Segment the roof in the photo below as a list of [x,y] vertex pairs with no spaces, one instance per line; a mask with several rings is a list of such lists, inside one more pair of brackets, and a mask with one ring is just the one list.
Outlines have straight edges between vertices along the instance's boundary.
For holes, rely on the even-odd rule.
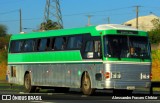
[[118,24],[104,24],[96,26],[96,30],[137,30],[137,29],[132,27]]
[[23,34],[13,35],[11,38],[11,40],[16,39],[14,40],[20,39],[35,38],[39,37],[42,38],[40,37],[56,36],[69,35],[73,34],[75,35],[82,34],[91,33],[92,36],[99,36],[101,35],[101,31],[104,31],[104,34],[115,34],[118,32],[115,30],[129,30],[136,31],[138,30],[132,27],[123,25],[115,24],[103,24],[101,25],[95,26],[91,26],[79,28],[68,29],[52,30],[47,31],[35,32]]
[[14,39],[19,39],[34,38],[40,37],[55,36],[60,36],[65,35],[76,34],[74,35],[79,34],[90,33],[90,31],[93,36],[97,36],[101,34],[97,33],[99,31],[96,31],[95,26],[87,26],[89,27],[74,28],[70,29],[66,29],[52,30],[42,31],[38,32],[34,32],[22,34],[16,34],[12,35],[11,40]]
[[[154,19],[159,19],[159,17],[155,15],[151,14],[152,15],[142,16],[138,17],[138,28],[145,31],[149,31],[154,27],[151,21]],[[132,19],[124,23],[126,25],[131,25],[132,27],[136,27],[136,18]]]

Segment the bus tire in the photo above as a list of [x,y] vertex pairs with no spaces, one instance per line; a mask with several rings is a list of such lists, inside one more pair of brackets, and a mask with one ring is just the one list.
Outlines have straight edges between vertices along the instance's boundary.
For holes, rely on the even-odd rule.
[[29,73],[28,72],[25,76],[24,81],[25,92],[30,93],[36,92],[35,91],[36,87],[31,85],[31,78]]
[[93,95],[93,94],[95,91],[95,89],[91,88],[91,81],[89,76],[88,73],[85,73],[82,78],[82,87],[81,87],[83,94],[88,95]]

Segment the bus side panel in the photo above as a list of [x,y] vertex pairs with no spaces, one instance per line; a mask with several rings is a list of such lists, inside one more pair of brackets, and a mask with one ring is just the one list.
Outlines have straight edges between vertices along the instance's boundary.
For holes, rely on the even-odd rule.
[[24,84],[24,76],[25,70],[23,65],[8,65],[8,82],[10,83],[22,85]]
[[[80,88],[81,84],[82,73],[86,71],[89,75],[91,80],[92,86],[92,88],[102,88],[101,81],[99,81],[95,79],[95,75],[104,71],[103,68],[103,64],[88,63],[84,64],[82,63],[78,63],[72,64],[69,63],[65,64],[36,64],[14,65],[15,68],[16,66],[16,77],[11,77],[11,74],[9,77],[9,82],[12,83],[24,85],[24,77],[26,72],[29,72],[31,77],[31,82],[33,86],[42,86],[59,87],[67,87],[76,88]],[[10,68],[10,73],[11,71],[11,66],[7,67]]]
[[70,82],[71,80],[70,71],[67,70],[67,65],[65,64],[40,64],[32,66],[32,85],[37,86],[47,86],[62,87],[69,87],[71,82]]
[[[91,62],[93,63],[86,64],[82,64],[82,73],[84,71],[88,72],[89,78],[90,76],[91,84],[91,88],[95,88],[102,89],[102,87],[100,83],[103,79],[103,72],[102,74],[103,70],[104,72],[103,65],[102,63],[97,63]],[[96,74],[101,74],[101,76],[102,80],[96,80]]]
[[83,72],[87,71],[90,77],[92,85],[92,88],[96,88],[98,86],[99,86],[98,88],[102,88],[99,84],[100,81],[96,81],[95,78],[96,73],[101,73],[99,72],[103,71],[103,64],[48,64],[38,64],[40,65],[36,65],[32,66],[32,85],[39,86],[45,86],[62,87],[67,87],[76,88],[80,88],[81,84],[81,80],[82,74]]

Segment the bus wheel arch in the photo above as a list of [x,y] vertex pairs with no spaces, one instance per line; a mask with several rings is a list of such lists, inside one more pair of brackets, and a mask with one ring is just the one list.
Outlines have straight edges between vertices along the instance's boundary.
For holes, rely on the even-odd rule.
[[90,76],[88,72],[86,71],[85,70],[82,74],[81,79],[81,89],[83,93],[83,94],[87,95],[91,95],[96,91],[94,90],[96,89],[92,88],[92,84]]
[[26,70],[24,77],[24,82],[25,92],[31,93],[35,92],[36,87],[34,86],[32,86],[31,81],[31,77],[29,72],[27,71]]

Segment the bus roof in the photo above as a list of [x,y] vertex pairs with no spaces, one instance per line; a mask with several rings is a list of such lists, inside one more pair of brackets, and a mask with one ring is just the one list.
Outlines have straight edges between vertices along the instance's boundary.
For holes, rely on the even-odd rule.
[[[11,40],[25,39],[34,38],[46,37],[55,36],[70,35],[82,34],[89,33],[93,36],[98,36],[108,34],[117,34],[117,30],[125,30],[138,31],[140,31],[136,29],[128,26],[116,24],[101,24],[103,25],[94,26],[90,26],[78,28],[67,29],[51,30],[46,31],[34,32],[22,34],[16,34],[12,35]],[[142,34],[142,35],[146,36],[146,32],[142,31],[141,30]]]
[[130,30],[137,31],[137,29],[130,26],[121,25],[117,24],[102,24],[104,25],[100,25],[96,26],[96,30],[112,30],[110,29],[115,30]]

